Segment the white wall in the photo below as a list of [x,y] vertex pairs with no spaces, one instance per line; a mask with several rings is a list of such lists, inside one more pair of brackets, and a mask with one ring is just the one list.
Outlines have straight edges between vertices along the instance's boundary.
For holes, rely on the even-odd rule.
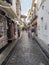
[[[37,24],[38,28],[37,26],[38,33],[38,37],[46,43],[44,44],[49,44],[49,12],[48,14],[49,10],[49,0],[47,0],[42,4],[41,8],[40,5],[40,4],[42,0],[38,0],[37,6],[38,6],[39,9],[39,6],[40,8],[39,11],[37,11],[38,19],[37,20]],[[42,9],[42,7],[44,4],[44,9]],[[41,17],[43,17],[43,20],[41,20]],[[46,28],[46,29],[45,30],[45,28]]]

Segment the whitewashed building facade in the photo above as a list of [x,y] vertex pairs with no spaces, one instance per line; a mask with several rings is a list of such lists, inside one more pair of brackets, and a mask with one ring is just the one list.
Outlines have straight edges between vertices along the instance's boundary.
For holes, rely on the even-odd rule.
[[49,0],[38,0],[37,3],[37,13],[38,17],[37,22],[37,33],[38,31],[37,35],[38,33],[38,38],[42,40],[43,40],[46,45],[49,44]]

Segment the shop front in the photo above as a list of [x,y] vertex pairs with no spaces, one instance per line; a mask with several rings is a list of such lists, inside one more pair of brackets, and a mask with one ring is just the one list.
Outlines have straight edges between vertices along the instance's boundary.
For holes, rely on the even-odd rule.
[[0,13],[0,49],[5,46],[8,42],[7,41],[7,21],[5,16]]
[[15,28],[14,21],[12,21],[9,17],[5,17],[7,18],[7,22],[8,28],[7,33],[8,41],[13,41],[15,38]]

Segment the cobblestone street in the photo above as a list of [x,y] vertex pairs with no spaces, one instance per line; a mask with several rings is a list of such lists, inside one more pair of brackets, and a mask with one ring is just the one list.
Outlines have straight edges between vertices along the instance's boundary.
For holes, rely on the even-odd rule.
[[35,40],[33,40],[30,38],[28,38],[28,35],[24,30],[23,35],[21,39],[22,40],[19,40],[14,49],[9,59],[6,64],[7,65],[49,65],[46,60],[44,56],[42,51]]

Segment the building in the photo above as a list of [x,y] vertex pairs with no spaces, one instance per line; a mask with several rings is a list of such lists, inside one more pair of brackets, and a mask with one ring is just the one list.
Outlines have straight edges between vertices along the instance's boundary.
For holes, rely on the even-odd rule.
[[37,21],[37,25],[38,37],[40,39],[47,45],[49,45],[49,16],[48,18],[49,14],[49,6],[48,8],[49,4],[49,0],[38,0],[37,3],[37,14],[38,16]]
[[34,26],[36,32],[37,34],[37,13],[36,12],[37,0],[32,0],[32,4],[31,7],[28,12],[28,19],[27,19],[30,23],[30,24]]
[[49,6],[48,8],[49,4],[49,0],[33,0],[32,3],[32,5],[28,12],[28,19],[31,23],[30,24],[34,25],[34,26],[36,30],[36,32],[38,36],[38,38],[45,42],[45,44],[48,44],[49,46],[49,24],[48,26],[49,22],[49,16],[48,18],[49,12]]
[[[21,5],[19,5],[20,4],[20,1],[17,0],[0,0],[0,24],[2,24],[2,25],[0,25],[0,49],[1,49],[8,44],[8,40],[12,40],[13,41],[15,39],[15,34],[17,32],[16,29],[15,29],[16,27],[15,26],[16,26],[16,21],[18,21],[19,22],[20,21],[20,16],[21,16],[21,8],[19,8],[19,7],[21,7]],[[18,11],[17,11],[17,8],[18,8]],[[17,5],[19,5],[19,7]],[[17,13],[19,13],[19,15]],[[3,32],[2,34],[1,32]],[[3,42],[1,42],[2,40]],[[4,20],[2,21],[2,20]],[[5,27],[3,28],[3,27]],[[7,29],[5,30],[5,29]],[[4,34],[6,34],[4,35]],[[18,1],[18,2],[17,2]],[[4,23],[4,24],[3,23]],[[4,29],[5,28],[5,29]],[[17,36],[17,35],[16,35]]]
[[[13,17],[15,18],[20,18],[21,14],[21,5],[20,0],[1,0],[5,2],[4,3],[8,4],[9,5],[10,5],[11,10],[12,8],[13,14],[14,12],[17,17]],[[11,13],[11,12],[10,11],[10,13]]]
[[26,24],[26,20],[27,16],[23,14],[21,14],[21,18],[24,24],[25,22]]
[[16,13],[19,20],[21,17],[21,5],[20,0],[17,0],[16,3]]

